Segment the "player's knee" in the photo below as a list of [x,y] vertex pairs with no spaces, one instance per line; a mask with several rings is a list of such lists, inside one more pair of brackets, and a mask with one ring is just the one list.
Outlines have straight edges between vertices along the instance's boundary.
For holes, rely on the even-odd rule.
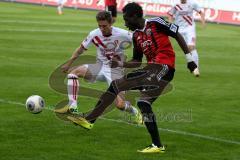
[[138,101],[137,104],[141,112],[143,117],[143,121],[146,123],[148,122],[152,122],[156,121],[156,119],[151,107],[151,104],[149,102],[145,101]]
[[70,79],[78,79],[78,76],[75,74],[71,73],[67,75],[67,78]]
[[87,71],[87,68],[85,66],[81,66],[79,67],[78,67],[74,69],[69,73],[72,74],[73,74],[79,77],[84,77]]
[[144,113],[148,113],[152,112],[151,104],[149,102],[145,101],[139,101],[138,100],[137,105],[139,108],[142,114]]

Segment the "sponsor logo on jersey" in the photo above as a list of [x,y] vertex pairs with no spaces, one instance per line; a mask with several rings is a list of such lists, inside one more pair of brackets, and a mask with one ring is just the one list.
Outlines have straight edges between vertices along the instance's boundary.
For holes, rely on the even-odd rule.
[[142,43],[141,44],[142,48],[144,48],[148,46],[151,46],[152,42],[151,40],[147,40]]
[[106,38],[102,41],[111,41],[111,39],[107,38]]
[[152,30],[150,29],[152,28],[148,28],[146,31],[146,33],[148,36],[151,35]]

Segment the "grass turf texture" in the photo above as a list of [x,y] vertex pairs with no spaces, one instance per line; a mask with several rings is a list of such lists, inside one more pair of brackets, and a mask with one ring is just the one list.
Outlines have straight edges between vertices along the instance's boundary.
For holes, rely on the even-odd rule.
[[[153,107],[160,117],[158,124],[160,128],[199,134],[206,136],[215,137],[236,142],[232,143],[169,132],[165,130],[160,131],[163,143],[168,145],[167,152],[163,154],[142,155],[135,151],[141,149],[150,143],[150,138],[145,128],[112,121],[110,120],[123,120],[123,114],[117,109],[97,122],[93,130],[87,131],[70,123],[59,120],[51,110],[45,110],[40,114],[35,115],[27,112],[24,106],[5,101],[24,103],[27,97],[33,94],[38,94],[44,98],[48,107],[53,106],[67,97],[51,90],[48,85],[48,78],[55,68],[66,61],[74,50],[81,42],[88,32],[97,27],[95,20],[96,11],[89,11],[65,9],[65,14],[61,16],[56,14],[56,8],[21,4],[0,2],[0,67],[1,71],[0,80],[1,87],[0,94],[0,159],[22,160],[29,159],[37,160],[42,159],[66,159],[70,160],[77,159],[116,159],[123,160],[127,159],[148,160],[155,159],[176,160],[210,160],[236,160],[240,159],[240,116],[239,102],[240,88],[239,84],[240,78],[239,71],[240,51],[239,53],[240,28],[235,26],[208,24],[204,30],[197,23],[197,45],[200,56],[201,71],[202,75],[197,79],[190,75],[186,67],[185,60],[181,50],[173,40],[177,55],[176,66],[177,70],[173,82],[174,90],[161,98],[154,103]],[[93,107],[97,100],[89,97],[79,97],[79,106],[80,110]],[[103,90],[107,87],[103,82],[92,85],[82,82],[86,86]],[[120,13],[116,25],[124,29],[124,24]],[[96,55],[93,47],[85,54]],[[127,50],[130,58],[131,51]]]

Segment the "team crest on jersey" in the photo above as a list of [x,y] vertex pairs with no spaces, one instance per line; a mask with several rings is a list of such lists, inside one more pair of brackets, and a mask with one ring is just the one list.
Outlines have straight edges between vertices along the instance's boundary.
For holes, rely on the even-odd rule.
[[151,28],[148,28],[146,31],[146,33],[148,36],[151,35],[151,31],[152,33]]
[[117,46],[117,44],[113,42],[109,42],[105,44],[106,48],[104,49],[107,51],[115,51],[115,50]]

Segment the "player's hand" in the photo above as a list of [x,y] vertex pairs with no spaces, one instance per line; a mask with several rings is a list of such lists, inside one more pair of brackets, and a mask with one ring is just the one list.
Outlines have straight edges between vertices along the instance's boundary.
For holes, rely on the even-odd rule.
[[190,61],[192,62],[188,62],[187,66],[190,71],[190,72],[194,74],[194,76],[198,77],[200,75],[199,70],[196,64],[194,63],[196,62]]
[[61,68],[62,72],[67,73],[68,73],[68,71],[70,67],[70,65],[68,64],[64,64]]
[[187,67],[190,71],[192,73],[197,77],[199,76],[199,70],[195,62],[194,61],[192,56],[191,53],[189,53],[185,55],[186,57],[187,63]]
[[189,62],[187,63],[187,67],[190,71],[192,73],[197,67],[197,66],[194,61]]

